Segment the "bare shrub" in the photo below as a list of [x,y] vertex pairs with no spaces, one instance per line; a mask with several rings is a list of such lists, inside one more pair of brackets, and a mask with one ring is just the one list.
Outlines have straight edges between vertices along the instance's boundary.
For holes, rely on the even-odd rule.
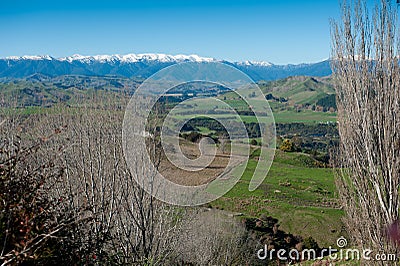
[[14,125],[21,125],[21,117],[9,117],[4,119],[1,126],[0,161],[0,241],[2,265],[32,262],[44,264],[51,264],[53,258],[62,244],[66,235],[73,225],[80,222],[71,209],[67,201],[69,195],[57,195],[47,192],[57,187],[62,178],[64,170],[62,166],[56,164],[58,152],[48,152],[44,157],[40,154],[46,141],[52,138],[62,130],[60,129],[46,137],[29,139],[22,136],[21,128],[15,128]]
[[251,256],[256,250],[251,250],[249,254],[245,254],[245,241],[247,236],[247,232],[243,225],[233,218],[229,218],[226,214],[216,210],[197,209],[192,211],[191,215],[186,216],[178,236],[179,246],[176,247],[175,251],[177,255],[176,259],[179,263],[183,264],[187,263],[195,265],[240,265],[246,262],[246,255]]

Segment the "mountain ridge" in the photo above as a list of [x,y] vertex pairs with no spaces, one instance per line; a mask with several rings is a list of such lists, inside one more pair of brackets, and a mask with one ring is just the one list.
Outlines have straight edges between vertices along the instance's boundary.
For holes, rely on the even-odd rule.
[[221,60],[209,57],[202,57],[194,54],[190,55],[185,55],[181,54],[175,55],[146,53],[142,54],[124,54],[86,56],[77,54],[70,56],[57,58],[47,55],[13,56],[0,58],[0,78],[23,78],[35,74],[43,74],[51,77],[65,75],[107,76],[112,75],[131,78],[134,77],[141,77],[145,78],[153,74],[159,70],[170,65],[183,62],[221,62],[235,67],[244,72],[256,81],[263,80],[274,80],[298,75],[315,76],[321,77],[330,75],[331,72],[329,60],[327,60],[315,63],[303,64],[276,65],[265,61],[254,61],[232,62],[225,60]]

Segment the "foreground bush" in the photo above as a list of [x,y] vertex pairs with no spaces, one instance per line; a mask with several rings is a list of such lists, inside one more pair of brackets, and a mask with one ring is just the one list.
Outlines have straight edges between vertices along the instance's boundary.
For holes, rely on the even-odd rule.
[[[46,140],[62,131],[58,128],[55,133],[46,138],[38,139],[22,140],[12,129],[1,139],[0,148],[0,236],[1,250],[0,259],[6,264],[11,263],[13,264],[32,261],[43,263],[50,263],[55,254],[61,250],[65,251],[64,246],[71,241],[65,239],[70,229],[77,221],[68,203],[68,196],[60,193],[49,193],[58,185],[63,175],[63,168],[55,163],[57,154],[48,153],[46,157],[41,156],[40,152]],[[4,121],[2,126],[9,126],[8,122]],[[64,257],[70,256],[68,253],[64,253]]]

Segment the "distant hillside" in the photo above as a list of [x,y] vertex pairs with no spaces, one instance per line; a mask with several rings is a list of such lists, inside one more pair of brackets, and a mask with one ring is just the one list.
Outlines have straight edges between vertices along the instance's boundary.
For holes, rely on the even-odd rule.
[[255,62],[251,61],[239,62],[230,62],[223,60],[219,60],[212,58],[201,57],[196,55],[176,55],[176,56],[161,54],[129,54],[127,55],[110,55],[88,56],[75,55],[63,58],[55,58],[48,56],[33,56],[11,57],[0,59],[0,78],[23,78],[37,74],[52,77],[68,75],[103,76],[113,76],[129,78],[136,77],[146,78],[163,68],[177,63],[186,62],[220,62],[228,64],[238,68],[257,81],[264,80],[269,81],[288,77],[301,75],[323,77],[331,74],[330,64],[328,60],[312,64],[286,65],[277,65],[267,62]]
[[259,84],[266,97],[272,100],[283,103],[287,102],[293,105],[317,105],[328,108],[332,107],[336,109],[335,96],[335,91],[330,78],[323,78],[300,76],[290,77],[276,81],[266,82],[260,82]]
[[329,59],[321,62],[308,64],[291,65],[293,64],[285,65],[272,65],[268,66],[246,65],[238,63],[234,64],[235,68],[236,67],[251,77],[253,80],[258,81],[263,80],[268,81],[272,81],[281,79],[286,78],[292,76],[306,76],[321,77],[330,76],[332,73]]
[[75,104],[93,96],[96,91],[108,92],[100,95],[113,95],[118,97],[123,93],[132,93],[135,89],[140,84],[141,80],[111,77],[61,76],[52,78],[40,74],[36,74],[22,79],[17,79],[0,82],[0,106],[4,107],[13,106],[23,107],[30,106],[38,106],[47,107],[62,102],[68,104]]
[[[23,106],[50,106],[58,102],[72,103],[79,99],[87,97],[90,92],[101,90],[102,91],[114,92],[133,93],[135,89],[139,86],[143,79],[133,79],[107,76],[109,77],[85,76],[73,75],[67,76],[49,77],[42,74],[35,74],[25,78],[0,81],[0,106],[14,105]],[[306,109],[311,109],[319,111],[327,111],[331,108],[336,109],[335,92],[333,86],[329,77],[320,78],[316,77],[296,76],[273,81],[263,81],[257,82],[268,100],[275,111],[282,110],[287,110],[295,108]],[[191,92],[192,88],[185,88],[186,92]]]

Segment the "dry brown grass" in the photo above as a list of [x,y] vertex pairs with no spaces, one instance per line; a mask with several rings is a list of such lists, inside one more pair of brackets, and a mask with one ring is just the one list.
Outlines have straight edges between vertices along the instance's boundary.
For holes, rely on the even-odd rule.
[[[225,169],[228,165],[230,158],[230,154],[226,153],[224,154],[220,151],[218,151],[215,158],[209,166],[202,170],[198,171],[189,171],[181,169],[176,166],[169,161],[165,156],[161,163],[159,170],[162,175],[167,179],[175,183],[180,185],[191,186],[197,186],[209,183],[223,173]],[[200,155],[200,151],[197,144],[184,140],[180,140],[180,146],[184,155],[189,158],[192,159],[198,158]]]

